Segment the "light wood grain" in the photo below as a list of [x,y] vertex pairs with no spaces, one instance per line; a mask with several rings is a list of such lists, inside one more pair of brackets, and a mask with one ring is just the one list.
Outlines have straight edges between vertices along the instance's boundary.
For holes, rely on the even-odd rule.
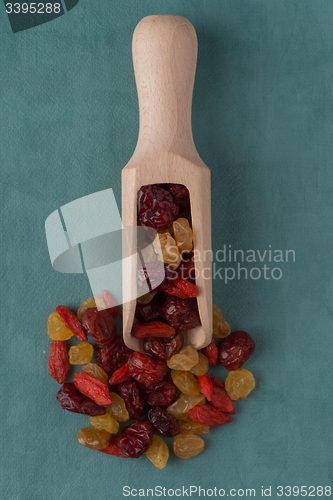
[[[200,326],[185,333],[185,342],[198,349],[210,343],[212,334],[211,231],[210,171],[200,158],[194,145],[191,124],[191,107],[197,55],[197,40],[195,30],[189,21],[183,17],[165,15],[145,17],[134,30],[132,49],[140,112],[140,125],[138,141],[133,156],[122,172],[122,219],[124,227],[124,247],[129,246],[131,256],[136,254],[136,237],[134,231],[127,231],[127,227],[137,226],[137,193],[142,185],[161,183],[176,183],[186,185],[190,193],[190,199],[195,248],[199,255],[195,263],[197,276],[196,283],[199,288],[198,305],[201,322]],[[142,341],[131,337],[131,329],[133,324],[136,301],[127,299],[136,291],[136,259],[123,260],[123,334],[126,345],[134,350],[142,350]]]

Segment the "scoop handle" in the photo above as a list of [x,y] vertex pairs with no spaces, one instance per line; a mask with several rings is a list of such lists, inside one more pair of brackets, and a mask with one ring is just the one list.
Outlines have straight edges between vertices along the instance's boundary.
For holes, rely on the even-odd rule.
[[197,155],[192,136],[191,121],[191,107],[197,57],[197,39],[194,27],[186,18],[180,16],[166,15],[157,15],[143,18],[134,31],[132,44],[133,60],[139,103],[140,123],[139,135],[137,148],[144,149],[148,155],[165,151],[172,152],[177,154],[190,153]]

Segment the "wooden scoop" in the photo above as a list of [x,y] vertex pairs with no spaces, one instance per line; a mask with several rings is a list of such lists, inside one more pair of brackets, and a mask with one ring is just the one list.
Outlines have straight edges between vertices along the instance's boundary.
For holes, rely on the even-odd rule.
[[[196,283],[200,291],[197,299],[201,325],[184,333],[185,343],[199,349],[209,344],[212,336],[211,225],[210,171],[200,158],[193,141],[191,125],[191,106],[197,56],[197,37],[192,24],[184,17],[168,15],[157,15],[143,18],[134,31],[132,47],[134,68],[138,94],[140,114],[140,124],[138,141],[133,156],[122,171],[122,220],[124,228],[124,238],[123,247],[128,246],[131,256],[137,252],[135,231],[127,229],[137,225],[137,193],[142,185],[165,183],[175,183],[185,185],[189,190],[195,253]],[[133,350],[142,351],[143,341],[132,337],[131,332],[135,314],[136,300],[128,300],[136,290],[136,259],[123,259],[123,335],[126,345]]]

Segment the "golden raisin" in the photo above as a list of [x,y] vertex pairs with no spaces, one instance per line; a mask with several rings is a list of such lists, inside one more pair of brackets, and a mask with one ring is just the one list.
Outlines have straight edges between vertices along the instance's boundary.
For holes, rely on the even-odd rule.
[[74,335],[72,331],[66,328],[60,317],[58,313],[52,313],[49,317],[47,322],[48,328],[48,336],[53,340],[60,341],[64,341],[70,339]]
[[188,416],[188,411],[198,404],[205,404],[205,398],[202,394],[196,395],[191,395],[181,394],[179,398],[171,405],[167,409],[167,411],[178,419],[186,419]]
[[137,302],[140,304],[147,304],[152,301],[157,292],[150,292],[137,298]]
[[[178,268],[181,261],[181,255],[179,249],[176,244],[176,242],[168,232],[163,234],[158,234],[156,238],[153,243],[155,251],[158,255],[158,260],[162,260],[165,264],[169,264],[174,269]],[[162,256],[160,255],[162,250]]]
[[193,374],[187,371],[171,370],[171,376],[173,381],[176,386],[183,394],[192,395],[196,395],[200,394],[199,386],[197,381]]
[[111,436],[111,434],[103,430],[98,430],[94,428],[89,427],[87,428],[80,428],[78,435],[78,440],[80,444],[89,448],[96,449],[102,449],[108,447],[108,442]]
[[152,462],[154,466],[160,469],[164,468],[166,466],[169,456],[169,450],[167,445],[160,436],[154,435],[153,438],[151,447],[147,450],[146,455],[148,459]]
[[108,382],[109,376],[104,370],[104,369],[95,363],[88,363],[82,367],[82,370],[87,373],[107,384]]
[[107,405],[107,413],[111,416],[116,420],[120,422],[124,422],[128,421],[130,417],[127,409],[125,403],[124,399],[117,394],[113,392],[110,392],[110,396],[112,400],[112,404],[111,405]]
[[77,316],[80,321],[83,314],[87,309],[96,307],[99,309],[105,309],[106,307],[104,301],[99,297],[91,297],[82,302],[77,311]]
[[85,364],[90,362],[92,358],[94,349],[92,345],[88,343],[82,343],[75,345],[70,348],[68,353],[69,359],[69,363],[73,365],[78,365]]
[[210,427],[202,424],[201,423],[192,421],[188,416],[185,420],[180,420],[179,423],[180,433],[183,434],[206,434],[210,431]]
[[174,438],[174,442],[173,449],[174,453],[177,457],[185,459],[193,457],[197,455],[202,452],[205,446],[203,439],[196,435],[186,434],[179,434]]
[[117,434],[117,433],[119,429],[119,424],[109,413],[105,413],[104,415],[95,416],[91,416],[89,420],[89,421],[92,426],[93,427],[98,430],[104,430],[112,434]]
[[181,253],[182,252],[191,252],[193,247],[193,232],[190,226],[189,221],[185,218],[180,218],[172,223],[173,228],[174,238]]
[[230,333],[231,332],[231,328],[227,322],[225,320],[219,307],[215,304],[213,304],[213,337],[216,338],[223,338],[227,337]]
[[208,370],[209,368],[209,361],[207,357],[203,354],[199,352],[198,354],[199,358],[199,362],[192,368],[189,371],[195,375],[198,376],[204,375]]
[[245,399],[255,387],[255,380],[251,372],[243,368],[231,371],[228,375],[225,384],[225,388],[227,393],[229,397],[233,400]]
[[188,371],[196,365],[198,364],[199,360],[199,356],[197,351],[192,347],[188,345],[184,347],[176,354],[170,358],[167,362],[169,368],[176,370],[184,370]]

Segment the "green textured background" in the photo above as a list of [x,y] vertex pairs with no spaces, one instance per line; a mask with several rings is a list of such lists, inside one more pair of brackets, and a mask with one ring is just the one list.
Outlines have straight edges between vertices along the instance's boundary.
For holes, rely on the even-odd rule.
[[[171,488],[194,485],[206,488],[256,488],[259,498],[261,486],[294,485],[333,485],[332,435],[332,304],[333,66],[333,2],[322,0],[136,0],[82,0],[70,13],[40,27],[12,34],[4,7],[0,6],[0,133],[1,195],[1,438],[1,497],[7,500],[121,499],[123,484],[139,489],[159,485]],[[47,360],[50,341],[46,334],[46,318],[60,302],[74,307],[91,294],[86,276],[55,273],[50,264],[43,225],[48,215],[67,202],[112,186],[120,207],[120,174],[135,148],[138,130],[138,108],[131,56],[131,36],[141,17],[153,14],[178,14],[188,17],[198,33],[199,51],[193,105],[193,128],[196,147],[212,174],[212,213],[214,250],[226,245],[243,249],[295,249],[297,261],[282,264],[282,280],[235,280],[226,285],[220,279],[214,280],[214,299],[234,329],[245,329],[253,336],[258,348],[245,366],[254,373],[258,386],[246,400],[238,402],[234,422],[205,435],[206,450],[189,461],[171,457],[165,470],[157,471],[145,457],[138,460],[117,459],[85,448],[77,444],[77,429],[88,425],[88,417],[64,412],[54,399],[59,385],[47,374]],[[222,367],[215,371],[224,379],[227,373]]]

